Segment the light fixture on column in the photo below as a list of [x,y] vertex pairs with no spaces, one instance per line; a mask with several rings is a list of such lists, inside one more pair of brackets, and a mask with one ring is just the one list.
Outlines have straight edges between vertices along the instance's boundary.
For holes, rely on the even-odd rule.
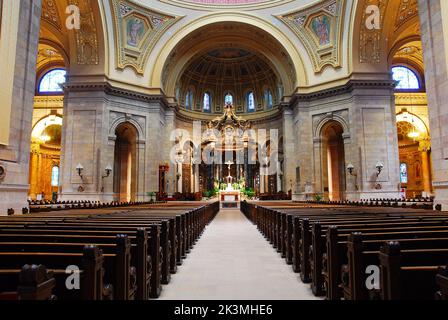
[[355,174],[354,173],[354,165],[351,163],[350,162],[347,166],[347,171],[348,171],[350,175],[355,176],[357,175]]
[[109,164],[110,165],[106,166],[105,171],[105,175],[104,175],[101,177],[105,178],[109,177],[113,170],[111,165]]
[[347,170],[349,174],[355,178],[355,189],[358,190],[357,179],[357,173],[355,172],[355,168],[353,164],[351,163],[350,162],[347,166]]
[[79,163],[76,167],[76,170],[78,174],[81,178],[82,180],[83,178],[83,173],[82,175],[84,168],[82,165],[82,164]]
[[377,173],[377,178],[380,175],[384,167],[384,164],[380,161],[378,161],[376,165]]

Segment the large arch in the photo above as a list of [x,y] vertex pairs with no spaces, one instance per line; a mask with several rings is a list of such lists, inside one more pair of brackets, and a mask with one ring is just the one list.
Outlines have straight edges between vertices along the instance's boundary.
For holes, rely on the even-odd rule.
[[[302,59],[297,49],[286,35],[276,28],[267,22],[255,16],[241,12],[235,13],[227,13],[217,12],[193,21],[173,35],[160,52],[154,64],[155,66],[151,76],[150,87],[162,88],[167,96],[175,97],[175,80],[184,68],[190,59],[204,49],[204,44],[198,46],[193,50],[185,54],[176,55],[176,57],[181,57],[176,63],[175,69],[168,74],[169,80],[164,82],[169,84],[165,89],[163,82],[164,73],[168,64],[172,63],[172,56],[178,46],[182,44],[183,40],[197,32],[218,23],[238,23],[256,28],[257,30],[275,39],[277,48],[282,48],[287,57],[292,63],[293,72],[295,75],[295,80],[288,87],[289,94],[293,93],[299,85],[304,86],[308,85],[308,79]],[[279,57],[282,50],[264,47],[266,56],[279,71],[279,73],[288,74],[289,69],[282,63]],[[254,39],[246,39],[249,41],[248,45],[256,46],[254,47],[260,51],[260,46],[258,43],[258,49]],[[226,40],[231,40],[231,36]]]

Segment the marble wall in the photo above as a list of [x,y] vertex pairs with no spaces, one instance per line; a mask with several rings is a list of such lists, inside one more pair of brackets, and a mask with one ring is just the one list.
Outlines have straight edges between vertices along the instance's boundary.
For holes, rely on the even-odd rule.
[[2,77],[11,81],[13,85],[10,97],[11,105],[2,104],[1,109],[3,114],[10,114],[10,120],[8,128],[1,128],[9,130],[9,140],[7,144],[0,145],[0,164],[5,170],[5,177],[0,182],[0,215],[5,215],[10,207],[17,213],[21,213],[23,207],[27,207],[27,198],[29,186],[29,168],[31,127],[36,71],[36,60],[38,44],[41,7],[41,0],[17,0],[20,6],[18,11],[8,11],[8,20],[4,15],[2,22],[12,20],[19,21],[17,34],[7,36],[14,40],[7,44],[11,46],[16,46],[15,64],[10,75],[6,70]]

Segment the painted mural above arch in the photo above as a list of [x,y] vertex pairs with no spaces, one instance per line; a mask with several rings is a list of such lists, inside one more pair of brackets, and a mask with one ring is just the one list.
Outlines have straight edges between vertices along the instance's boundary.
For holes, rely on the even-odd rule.
[[116,68],[121,69],[128,67],[132,67],[139,74],[143,74],[149,56],[155,44],[166,30],[177,21],[182,18],[177,16],[169,15],[145,8],[128,1],[120,0],[110,0],[113,10],[113,14],[115,38],[116,64]]
[[344,16],[345,0],[327,0],[314,5],[310,7],[282,15],[275,16],[290,28],[303,43],[313,63],[314,72],[321,72],[325,66],[330,66],[337,68],[342,66],[342,31],[344,20]]

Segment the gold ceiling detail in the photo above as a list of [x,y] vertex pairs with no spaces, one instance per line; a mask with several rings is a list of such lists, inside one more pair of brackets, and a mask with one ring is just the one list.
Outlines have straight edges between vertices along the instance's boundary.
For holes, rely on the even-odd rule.
[[234,130],[239,129],[243,131],[243,132],[251,128],[251,123],[236,115],[232,104],[226,104],[224,114],[207,123],[207,129],[215,129],[221,131],[227,131],[230,129]]
[[395,26],[395,31],[396,31],[403,25],[408,21],[417,16],[418,14],[418,8],[417,1],[415,0],[400,0],[400,5],[399,10],[396,17]]
[[61,31],[61,24],[56,3],[56,0],[44,0],[42,3],[42,19],[50,24],[58,30]]
[[[381,40],[386,8],[389,0],[365,0],[363,11],[363,16],[361,22],[360,36],[360,41],[359,55],[360,63],[380,63],[381,59],[381,50],[382,52]],[[381,23],[380,28],[376,29],[377,28],[368,29],[366,22],[371,13],[367,10],[369,6],[377,6],[380,10],[380,21]]]
[[99,46],[97,33],[97,29],[93,10],[92,5],[90,0],[71,0],[68,2],[72,5],[75,5],[79,7],[80,11],[81,21],[81,26],[79,30],[75,30],[75,36],[77,48],[77,61],[78,65],[99,65]]
[[145,8],[125,0],[110,0],[113,8],[116,53],[116,64],[118,69],[123,69],[127,67],[133,67],[138,74],[143,74],[149,56],[155,44],[166,30],[182,17],[171,16]]
[[325,66],[331,66],[335,68],[341,67],[342,36],[342,32],[344,17],[345,0],[327,0],[302,10],[297,11],[276,17],[286,24],[296,35],[303,43],[313,63],[315,73],[321,72]]

